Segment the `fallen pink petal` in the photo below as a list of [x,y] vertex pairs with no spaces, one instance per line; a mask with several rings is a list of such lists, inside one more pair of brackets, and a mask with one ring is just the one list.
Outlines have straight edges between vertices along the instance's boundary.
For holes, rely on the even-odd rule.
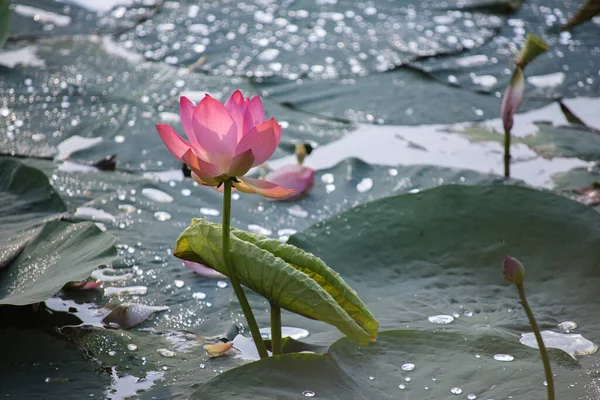
[[295,193],[279,200],[287,200],[285,201],[297,200],[308,194],[312,188],[314,183],[314,177],[315,171],[311,168],[300,165],[286,165],[265,175],[265,180],[289,189],[295,190]]

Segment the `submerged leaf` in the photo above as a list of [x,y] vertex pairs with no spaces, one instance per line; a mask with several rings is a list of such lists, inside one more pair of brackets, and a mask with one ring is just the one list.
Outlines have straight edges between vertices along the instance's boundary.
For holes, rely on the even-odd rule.
[[[231,233],[231,247],[232,259],[240,280],[244,285],[265,297],[269,301],[292,312],[336,326],[339,330],[359,343],[365,345],[377,337],[378,323],[352,288],[346,284],[338,274],[317,257],[298,248],[264,236],[233,229]],[[202,219],[194,219],[191,224],[180,236],[174,251],[176,257],[186,260],[205,263],[222,273],[227,272],[223,261],[221,247],[221,225],[208,222]]]

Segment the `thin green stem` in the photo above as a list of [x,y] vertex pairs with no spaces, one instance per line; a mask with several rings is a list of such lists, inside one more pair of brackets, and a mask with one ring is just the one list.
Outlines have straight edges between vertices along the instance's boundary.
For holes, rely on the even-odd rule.
[[547,351],[538,326],[530,307],[525,296],[524,285],[522,284],[516,284],[518,291],[521,303],[525,311],[535,336],[539,349],[543,363],[547,386],[547,396],[548,400],[554,400],[555,398],[553,377]]
[[509,176],[510,178],[510,165],[511,157],[510,152],[511,140],[511,136],[510,131],[505,130],[504,151],[504,176],[508,178]]
[[282,340],[281,317],[281,308],[271,302],[270,309],[271,338],[272,350],[273,355],[278,355],[282,354]]
[[224,260],[228,275],[249,327],[256,347],[259,354],[260,358],[264,358],[268,357],[268,353],[261,336],[259,328],[235,270],[231,257],[230,248],[230,231],[231,209],[231,199],[232,183],[230,179],[223,183],[224,187],[224,196],[222,220],[222,244]]

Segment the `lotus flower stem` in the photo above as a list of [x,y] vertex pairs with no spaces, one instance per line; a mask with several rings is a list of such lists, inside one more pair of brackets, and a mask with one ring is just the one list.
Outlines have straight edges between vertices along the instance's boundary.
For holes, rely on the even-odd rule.
[[271,302],[270,309],[270,314],[271,336],[271,341],[272,351],[273,355],[279,355],[283,353],[282,348],[282,339],[281,316],[281,308],[275,304]]
[[510,153],[511,139],[511,133],[509,130],[505,130],[504,151],[504,175],[506,178],[510,177],[510,165],[511,157]]
[[224,191],[224,195],[222,221],[222,240],[223,256],[228,275],[238,300],[241,306],[249,327],[253,339],[258,352],[261,359],[268,357],[268,353],[262,339],[258,325],[236,273],[235,268],[231,259],[230,246],[230,225],[232,181],[229,179],[223,183]]
[[554,400],[555,398],[553,377],[547,351],[537,323],[526,298],[524,287],[523,283],[516,283],[521,303],[526,313],[536,339],[543,363],[547,386],[547,396],[548,400]]

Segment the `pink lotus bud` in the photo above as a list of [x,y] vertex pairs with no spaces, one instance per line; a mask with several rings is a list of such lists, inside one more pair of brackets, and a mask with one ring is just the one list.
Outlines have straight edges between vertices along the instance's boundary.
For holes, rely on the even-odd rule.
[[523,98],[525,82],[523,72],[521,68],[517,66],[514,72],[504,95],[501,108],[501,116],[505,132],[510,132],[513,125],[513,118],[521,104]]
[[523,283],[525,278],[525,269],[521,262],[515,258],[507,255],[504,258],[503,268],[503,272],[506,280],[510,282],[518,285]]
[[309,193],[314,183],[314,176],[315,172],[313,169],[299,165],[287,165],[266,175],[265,179],[271,182],[284,187],[295,190],[293,194],[280,200],[290,201],[299,199]]
[[266,120],[262,103],[259,96],[245,99],[238,89],[232,95],[224,105],[207,94],[196,107],[187,97],[180,97],[180,114],[182,125],[189,142],[180,137],[171,126],[164,124],[156,124],[159,135],[170,152],[177,158],[189,166],[193,178],[202,185],[217,186],[235,176],[234,187],[245,193],[257,193],[270,198],[282,198],[291,195],[294,191],[266,181],[244,177],[248,170],[265,162],[275,151],[279,143],[282,129],[275,119]]

